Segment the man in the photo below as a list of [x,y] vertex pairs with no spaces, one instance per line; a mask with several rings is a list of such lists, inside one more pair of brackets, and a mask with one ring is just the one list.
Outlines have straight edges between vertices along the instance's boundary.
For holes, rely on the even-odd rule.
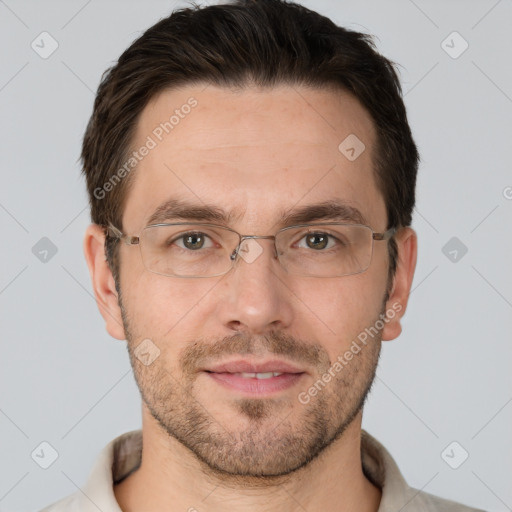
[[400,333],[416,264],[417,238],[410,226],[419,156],[407,122],[398,79],[392,64],[374,50],[369,36],[346,30],[302,6],[277,0],[256,0],[178,11],[156,24],[126,50],[101,83],[84,140],[82,158],[91,204],[92,223],[85,235],[84,248],[99,308],[111,336],[125,340],[142,398],[143,430],[126,433],[105,447],[83,490],[49,507],[47,511],[283,511],[467,511],[473,509],[409,488],[387,450],[361,428],[362,410],[374,378],[382,341],[395,339]]

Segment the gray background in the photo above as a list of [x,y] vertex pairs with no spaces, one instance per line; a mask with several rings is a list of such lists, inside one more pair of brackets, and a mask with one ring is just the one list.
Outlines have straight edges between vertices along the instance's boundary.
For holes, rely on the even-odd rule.
[[[419,255],[411,299],[400,339],[384,344],[378,377],[365,412],[363,426],[390,450],[411,486],[491,511],[512,510],[512,373],[512,277],[511,264],[512,177],[510,159],[512,104],[512,3],[508,1],[323,1],[302,3],[329,16],[339,24],[376,35],[379,51],[399,64],[411,125],[422,156],[413,226],[419,235]],[[17,1],[0,1],[0,49],[1,168],[0,219],[2,230],[0,288],[1,363],[0,372],[0,511],[35,510],[77,490],[85,481],[99,451],[115,436],[140,426],[140,401],[123,342],[112,340],[105,331],[93,297],[81,244],[89,218],[86,195],[77,160],[81,141],[102,72],[115,61],[123,50],[144,30],[183,2]],[[30,456],[45,440],[58,451],[58,459],[45,471]],[[60,45],[52,55],[43,60],[30,46],[46,30]],[[58,248],[56,254],[44,253],[36,244],[45,236]],[[453,262],[442,250],[454,236],[459,247],[448,245],[446,253],[456,248],[459,260]],[[446,458],[440,455],[453,440],[460,444]],[[470,455],[458,469],[450,468],[461,460],[462,448]],[[459,56],[465,42],[451,33],[456,30],[470,46]],[[462,258],[461,243],[468,249]]]

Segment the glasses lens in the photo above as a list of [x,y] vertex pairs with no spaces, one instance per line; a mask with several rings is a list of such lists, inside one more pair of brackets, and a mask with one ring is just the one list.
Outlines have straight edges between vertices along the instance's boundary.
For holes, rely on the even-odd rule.
[[279,256],[283,265],[290,274],[320,277],[334,277],[360,273],[367,269],[371,261],[372,249],[372,231],[368,226],[358,225],[347,225],[323,224],[288,228],[278,233],[277,242]]
[[224,274],[230,269],[232,263],[229,256],[237,246],[239,239],[237,234],[229,230],[217,226],[194,224],[182,224],[180,225],[159,225],[146,227],[142,233],[140,246],[143,262],[146,268],[154,273],[171,276],[188,277],[211,277]]

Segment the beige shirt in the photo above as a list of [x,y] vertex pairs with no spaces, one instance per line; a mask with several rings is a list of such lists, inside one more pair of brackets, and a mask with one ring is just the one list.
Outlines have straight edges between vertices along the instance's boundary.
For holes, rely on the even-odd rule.
[[[113,440],[102,450],[86,483],[81,490],[41,510],[40,512],[106,512],[122,512],[115,498],[113,490],[113,482],[118,482],[140,466],[142,447],[142,430],[136,430],[124,434]],[[484,512],[455,502],[436,497],[408,486],[397,465],[387,450],[374,438],[362,429],[361,448],[363,470],[368,479],[382,489],[382,497],[378,512],[423,512]]]

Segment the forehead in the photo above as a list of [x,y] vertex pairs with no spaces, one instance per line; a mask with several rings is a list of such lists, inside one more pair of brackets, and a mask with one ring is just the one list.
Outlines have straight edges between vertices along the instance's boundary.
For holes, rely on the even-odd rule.
[[253,87],[236,90],[203,85],[163,91],[150,101],[140,116],[132,146],[138,153],[138,160],[126,198],[123,225],[128,229],[141,229],[161,206],[176,199],[199,205],[213,205],[230,214],[229,218],[248,228],[251,224],[259,229],[273,226],[277,217],[283,217],[283,212],[321,202],[338,200],[360,211],[374,228],[386,225],[384,200],[376,188],[373,170],[375,131],[371,117],[355,98],[346,92],[290,86],[261,89]]

